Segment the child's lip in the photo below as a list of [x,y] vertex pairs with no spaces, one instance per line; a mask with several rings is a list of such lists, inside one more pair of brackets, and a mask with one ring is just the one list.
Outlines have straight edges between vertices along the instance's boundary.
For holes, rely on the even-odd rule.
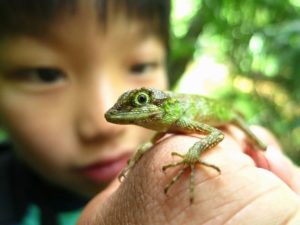
[[130,156],[130,154],[123,154],[123,155],[113,158],[105,160],[100,161],[95,163],[93,163],[85,167],[79,169],[80,174],[92,181],[96,183],[110,181],[116,177],[126,165],[128,160]]

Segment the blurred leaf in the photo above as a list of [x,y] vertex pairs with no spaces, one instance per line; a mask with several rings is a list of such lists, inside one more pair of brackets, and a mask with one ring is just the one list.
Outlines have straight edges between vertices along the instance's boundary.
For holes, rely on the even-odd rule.
[[186,30],[182,36],[173,35],[173,47],[170,58],[171,84],[173,85],[183,73],[188,64],[195,59],[195,62],[204,55],[209,55],[226,65],[230,72],[231,82],[227,83],[225,88],[217,90],[226,101],[230,101],[244,114],[250,123],[259,123],[271,130],[282,144],[285,150],[294,160],[300,164],[300,79],[299,69],[300,49],[300,0],[285,1],[279,0],[246,0],[242,1],[236,0],[202,0],[199,4],[195,4],[193,9],[184,21]]

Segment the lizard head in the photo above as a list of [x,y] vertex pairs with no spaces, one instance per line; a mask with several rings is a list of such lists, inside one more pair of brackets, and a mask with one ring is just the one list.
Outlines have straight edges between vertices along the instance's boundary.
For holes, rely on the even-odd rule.
[[161,118],[164,112],[163,107],[161,107],[164,102],[170,98],[167,92],[164,92],[156,89],[150,88],[141,88],[128,91],[122,94],[117,101],[113,107],[108,110],[105,114],[105,119],[109,122],[120,124],[135,124],[146,127],[150,124],[154,123],[154,121]]

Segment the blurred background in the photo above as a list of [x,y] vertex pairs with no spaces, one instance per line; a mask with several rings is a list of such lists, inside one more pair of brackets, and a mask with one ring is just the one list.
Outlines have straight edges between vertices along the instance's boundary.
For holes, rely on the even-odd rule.
[[[247,121],[251,124],[260,124],[273,132],[282,145],[283,149],[292,160],[300,165],[300,62],[300,0],[184,0],[173,0],[172,19],[172,39],[169,66],[171,86],[179,91],[198,93],[224,99],[232,104],[245,115]],[[5,135],[0,129],[0,142],[5,139]]]
[[179,91],[198,93],[222,99],[231,103],[245,115],[247,121],[251,124],[260,124],[273,132],[281,144],[284,150],[294,162],[300,164],[300,46],[300,0],[184,0],[173,0],[172,23],[172,41],[169,68],[172,87]]

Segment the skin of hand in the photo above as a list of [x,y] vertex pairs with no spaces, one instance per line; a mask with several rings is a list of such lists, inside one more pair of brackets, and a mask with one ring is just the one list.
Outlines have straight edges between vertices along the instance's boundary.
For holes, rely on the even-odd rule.
[[188,199],[188,171],[169,191],[166,196],[163,190],[178,169],[178,167],[162,173],[161,166],[179,159],[170,155],[172,151],[184,152],[196,141],[196,137],[177,135],[168,135],[157,143],[137,164],[131,171],[125,181],[121,185],[116,179],[108,188],[93,199],[84,210],[77,225],[125,224],[154,225],[177,225],[210,224],[217,225],[226,224],[230,225],[277,224],[300,224],[300,200],[298,195],[300,187],[297,181],[300,174],[298,169],[280,152],[280,148],[274,138],[265,130],[259,127],[253,127],[254,132],[268,144],[268,149],[266,153],[253,150],[246,144],[243,134],[234,127],[228,126],[225,132],[225,139],[216,147],[203,154],[201,159],[219,166],[222,171],[221,175],[208,168],[198,167],[195,179],[195,202],[191,205]]

